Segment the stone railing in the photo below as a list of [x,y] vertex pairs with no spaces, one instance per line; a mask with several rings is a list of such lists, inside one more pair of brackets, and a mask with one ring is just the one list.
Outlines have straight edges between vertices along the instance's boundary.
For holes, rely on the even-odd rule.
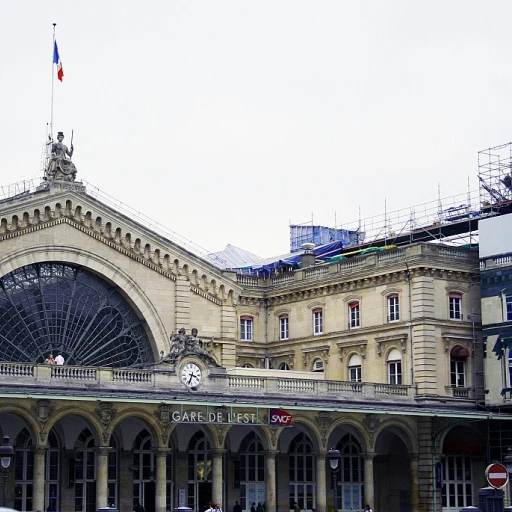
[[512,266],[512,255],[508,255],[496,256],[487,258],[480,261],[480,270],[487,270],[492,269],[498,267],[508,266]]
[[[40,365],[17,363],[0,363],[0,384],[8,384],[14,391],[17,385],[32,386],[50,393],[52,388],[61,390],[63,386],[77,395],[85,384],[88,394],[94,391],[136,390],[145,392],[149,398],[151,391],[184,391],[184,387],[175,371],[159,368],[154,370],[67,366]],[[402,400],[414,402],[415,388],[411,386],[353,382],[330,381],[318,379],[316,373],[313,378],[297,377],[286,378],[274,376],[250,375],[234,375],[220,368],[208,373],[200,390],[222,392],[228,396],[251,395],[263,398],[267,395],[295,398],[304,397],[314,397],[321,401],[323,397],[328,399],[347,398],[382,400]]]
[[311,379],[269,377],[265,378],[238,376],[228,375],[228,381],[227,392],[234,394],[245,389],[254,392],[259,391],[262,395],[269,394],[278,394],[282,396],[307,397],[317,397],[320,401],[323,396],[330,399],[341,397],[348,398],[384,400],[398,400],[413,401],[415,396],[415,390],[413,386],[341,381],[331,381]]
[[[271,287],[279,288],[294,283],[324,279],[328,277],[333,278],[342,274],[346,278],[350,278],[350,274],[360,272],[362,268],[378,272],[380,266],[383,270],[391,264],[403,264],[407,261],[409,265],[415,261],[421,264],[422,258],[438,258],[446,263],[451,262],[457,265],[469,265],[474,259],[474,266],[478,265],[478,256],[476,252],[465,248],[423,243],[419,243],[409,246],[386,250],[348,258],[344,260],[329,264],[325,264],[287,272],[266,279],[237,274],[237,284],[246,287]],[[512,255],[494,259],[491,266],[503,265],[512,265]],[[481,268],[485,269],[485,262],[481,262]]]
[[152,383],[154,373],[150,371],[145,370],[125,369],[113,369],[113,381],[119,382],[138,383]]
[[446,386],[445,389],[447,395],[450,396],[457,398],[471,398],[472,396],[472,392],[471,388]]

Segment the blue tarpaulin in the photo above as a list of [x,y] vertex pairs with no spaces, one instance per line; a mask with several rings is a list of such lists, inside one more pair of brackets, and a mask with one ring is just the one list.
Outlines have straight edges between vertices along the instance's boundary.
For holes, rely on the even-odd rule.
[[[265,259],[250,266],[235,268],[231,269],[241,274],[264,278],[276,275],[281,272],[294,270],[300,267],[301,257],[305,250],[300,250],[299,252],[291,253],[284,255]],[[320,263],[327,260],[332,257],[340,254],[343,249],[343,245],[341,241],[337,241],[332,243],[326,244],[315,248],[314,253],[316,257],[316,262]]]
[[347,248],[361,244],[364,240],[365,233],[358,230],[354,231],[338,228],[330,228],[325,226],[313,225],[290,225],[290,249],[291,253],[295,253],[299,251],[304,243],[314,243],[317,247],[338,241],[342,242],[344,247]]

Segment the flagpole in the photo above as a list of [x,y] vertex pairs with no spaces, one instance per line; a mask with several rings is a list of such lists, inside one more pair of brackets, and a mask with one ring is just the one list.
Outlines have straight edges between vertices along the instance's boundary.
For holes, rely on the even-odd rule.
[[50,137],[53,142],[53,116],[54,94],[54,71],[55,73],[54,57],[53,57],[55,49],[55,31],[56,23],[53,23],[53,34],[52,57],[52,73],[51,96],[51,110],[50,133]]

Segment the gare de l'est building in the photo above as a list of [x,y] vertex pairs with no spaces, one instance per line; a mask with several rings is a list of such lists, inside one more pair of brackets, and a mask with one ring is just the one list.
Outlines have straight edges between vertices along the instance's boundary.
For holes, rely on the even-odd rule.
[[[512,438],[507,408],[510,404],[507,337],[510,265],[490,254],[480,263],[478,249],[418,243],[322,264],[307,250],[298,269],[261,277],[228,270],[153,231],[145,222],[110,205],[73,178],[49,178],[36,188],[0,201],[0,428],[16,451],[7,476],[7,505],[19,510],[92,511],[108,505],[129,512],[140,502],[147,512],[162,512],[183,505],[199,511],[211,501],[229,510],[237,500],[246,511],[254,503],[263,503],[267,512],[290,510],[296,501],[303,510],[361,510],[367,502],[379,512],[453,510],[477,504],[477,490],[486,485],[484,471],[490,460],[500,460]],[[481,267],[492,274],[481,302]],[[65,365],[43,364],[49,353],[64,356]],[[493,333],[482,334],[482,313],[488,314]],[[326,454],[340,451],[333,470]]]

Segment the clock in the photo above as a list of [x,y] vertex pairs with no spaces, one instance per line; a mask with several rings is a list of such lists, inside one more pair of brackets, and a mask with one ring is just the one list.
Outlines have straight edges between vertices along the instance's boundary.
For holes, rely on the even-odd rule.
[[188,363],[181,369],[181,380],[184,385],[190,388],[196,388],[201,383],[202,377],[202,373],[200,368],[197,364],[193,363]]

